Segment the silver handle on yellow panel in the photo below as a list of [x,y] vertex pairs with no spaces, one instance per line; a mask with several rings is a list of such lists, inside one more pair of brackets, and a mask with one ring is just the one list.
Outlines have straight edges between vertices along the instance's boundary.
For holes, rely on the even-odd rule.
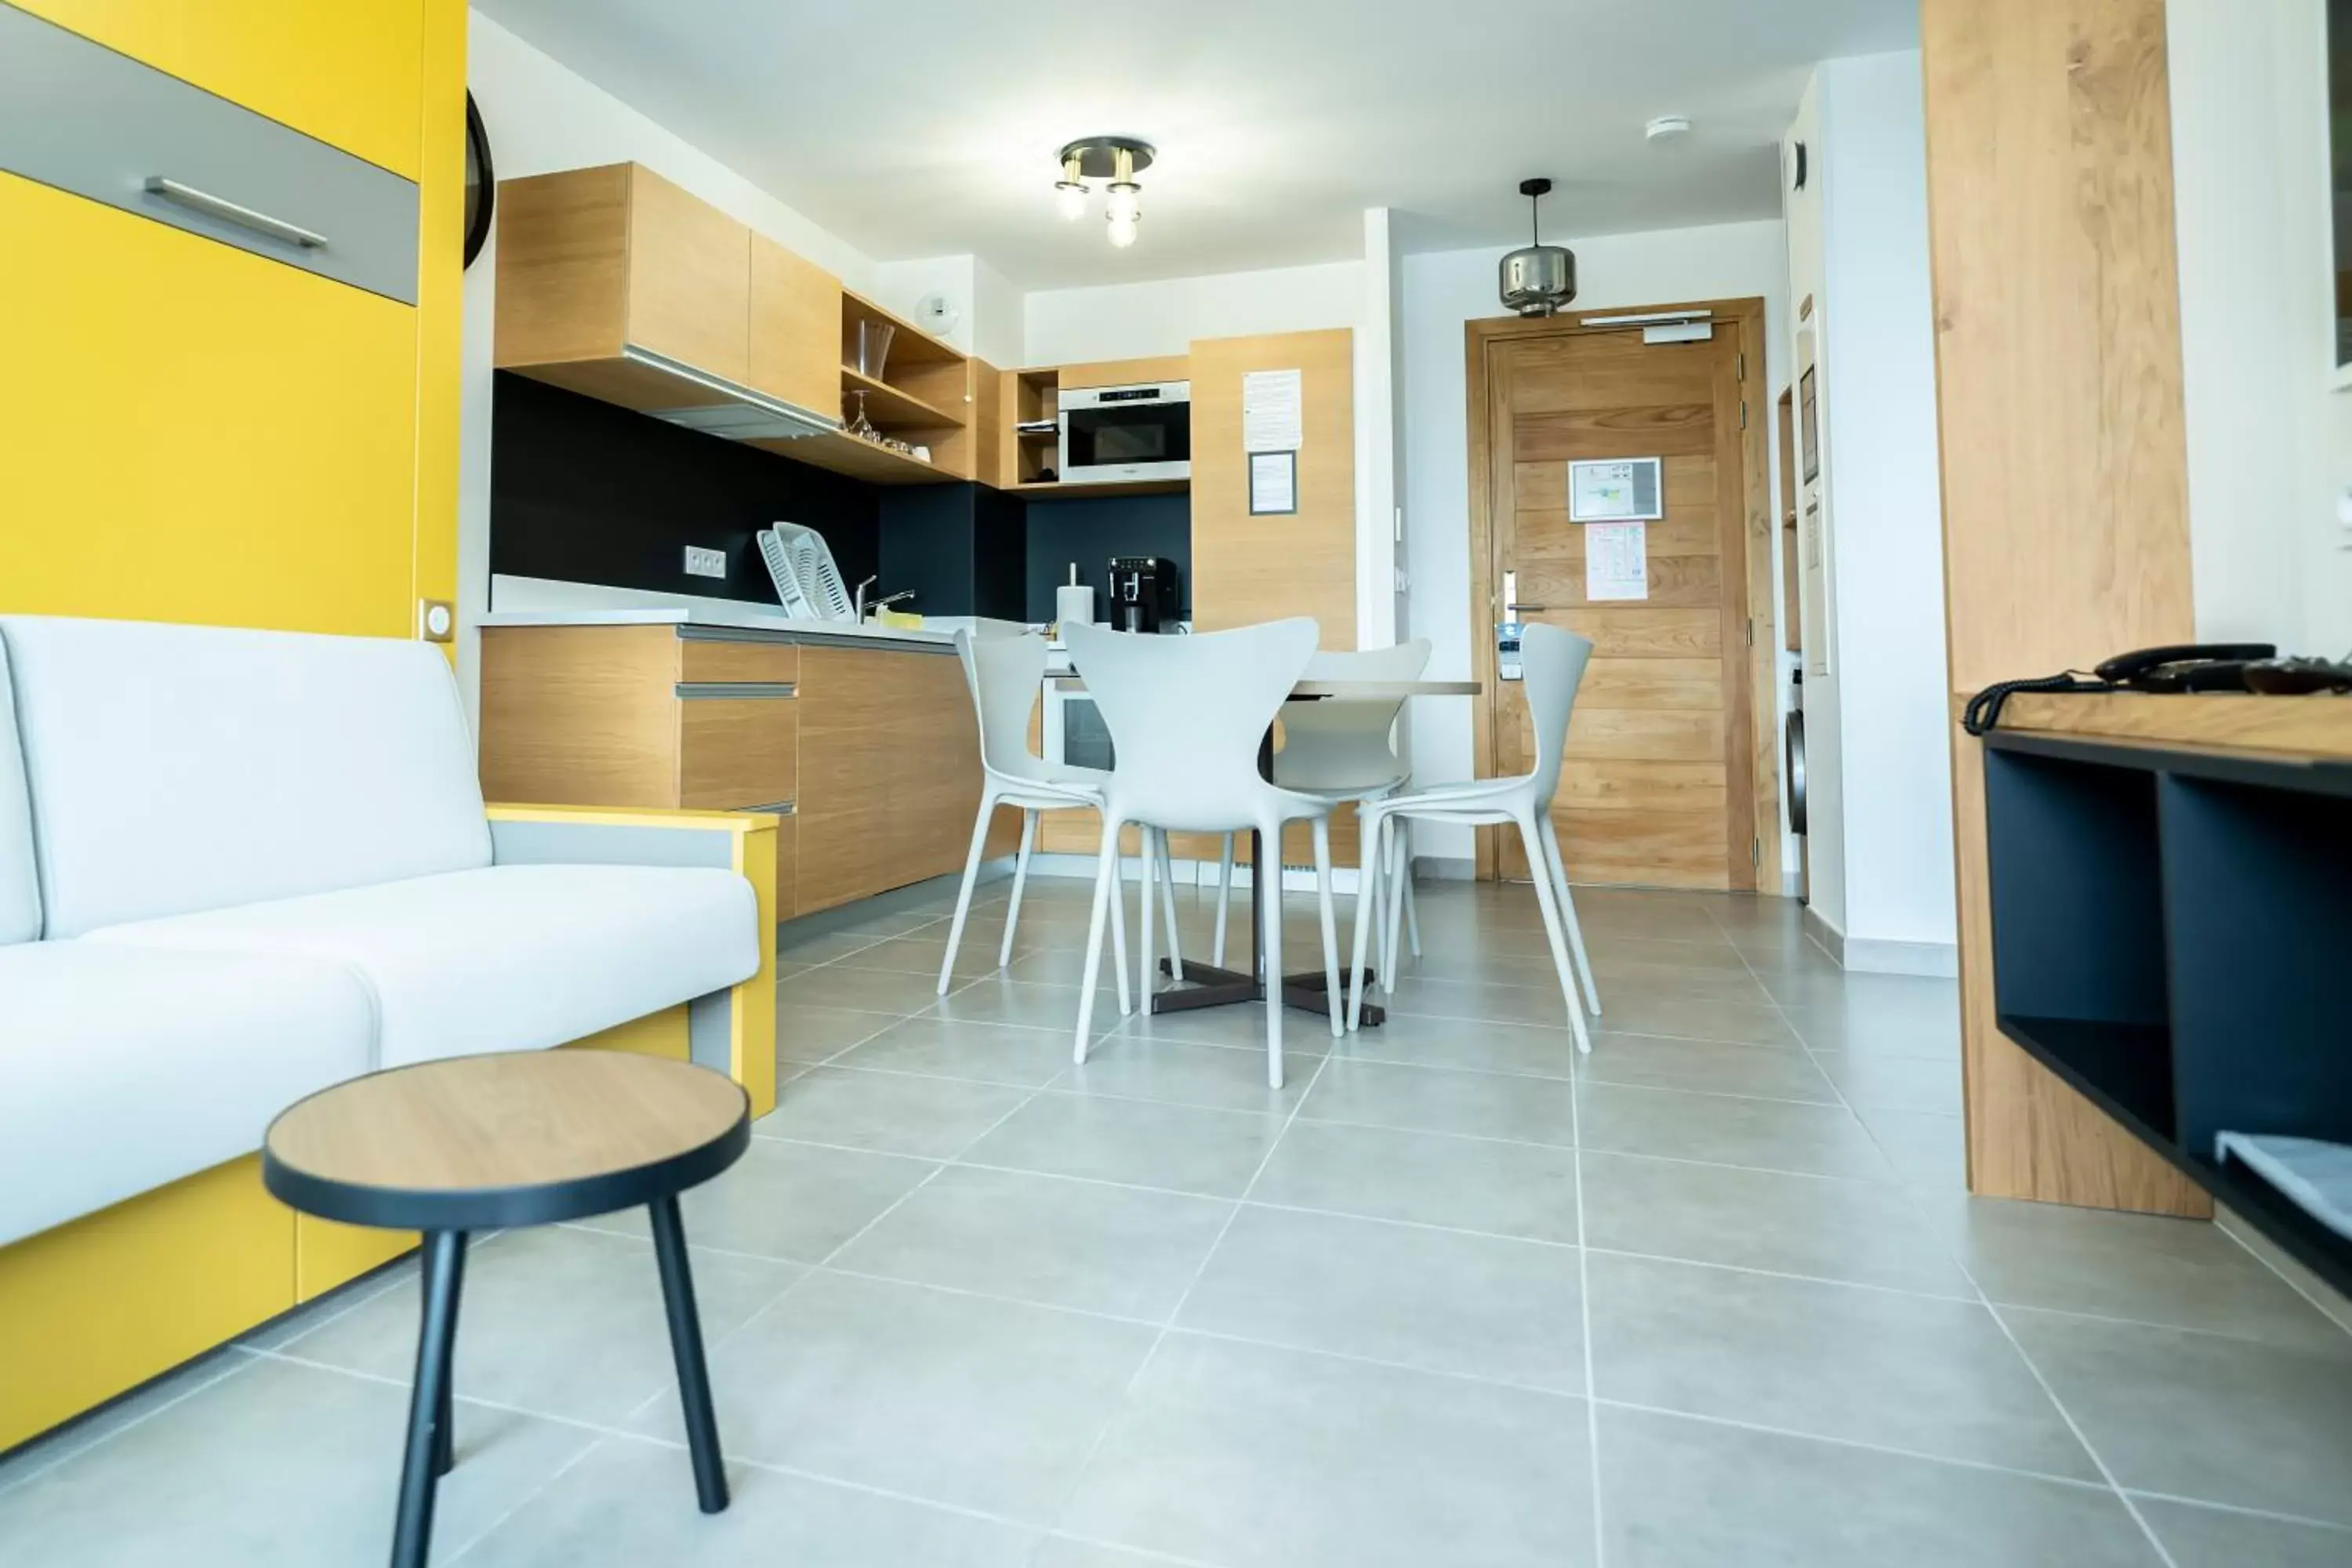
[[330,241],[323,236],[168,178],[155,174],[145,179],[142,188],[149,194],[188,209],[305,249],[326,248]]

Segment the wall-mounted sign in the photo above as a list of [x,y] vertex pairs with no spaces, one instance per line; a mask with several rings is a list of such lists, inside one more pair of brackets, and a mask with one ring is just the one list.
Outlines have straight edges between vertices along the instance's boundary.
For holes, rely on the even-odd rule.
[[1246,372],[1243,378],[1242,438],[1245,454],[1297,450],[1303,443],[1303,371],[1297,369]]
[[1612,460],[1572,461],[1569,464],[1568,490],[1570,518],[1572,522],[1600,522],[1657,520],[1663,518],[1661,459],[1656,457]]
[[1586,569],[1586,596],[1589,602],[1642,600],[1647,597],[1646,565],[1646,521],[1592,522],[1582,531]]
[[1291,450],[1251,452],[1247,458],[1249,480],[1248,510],[1251,515],[1295,514],[1297,510],[1297,453]]

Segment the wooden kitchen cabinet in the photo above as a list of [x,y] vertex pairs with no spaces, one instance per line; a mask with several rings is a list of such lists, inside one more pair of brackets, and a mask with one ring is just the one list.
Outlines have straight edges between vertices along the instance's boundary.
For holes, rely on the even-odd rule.
[[747,383],[756,390],[803,408],[831,413],[840,405],[841,363],[837,354],[844,294],[839,279],[761,236],[751,236]]

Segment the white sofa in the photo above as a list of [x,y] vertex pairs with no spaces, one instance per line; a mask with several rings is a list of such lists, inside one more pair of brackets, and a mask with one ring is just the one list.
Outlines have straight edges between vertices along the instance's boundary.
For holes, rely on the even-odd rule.
[[422,643],[121,622],[0,616],[0,1247],[256,1150],[270,1118],[300,1096],[364,1072],[441,1057],[557,1045],[690,1003],[694,1058],[707,1060],[705,1012],[760,969],[762,918],[746,878],[651,829],[619,829],[600,845],[549,823],[494,824],[487,816],[458,692],[443,654]]

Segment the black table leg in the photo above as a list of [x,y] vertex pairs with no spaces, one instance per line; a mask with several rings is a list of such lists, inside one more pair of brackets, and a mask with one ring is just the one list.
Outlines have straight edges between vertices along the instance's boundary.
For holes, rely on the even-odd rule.
[[689,1449],[700,1510],[709,1515],[726,1510],[729,1498],[678,1201],[673,1194],[648,1205],[656,1257],[663,1286]]
[[428,1232],[424,1241],[422,1318],[392,1557],[393,1568],[426,1568],[437,1478],[450,1467],[453,1449],[451,1410],[454,1348],[467,1237],[462,1231]]

